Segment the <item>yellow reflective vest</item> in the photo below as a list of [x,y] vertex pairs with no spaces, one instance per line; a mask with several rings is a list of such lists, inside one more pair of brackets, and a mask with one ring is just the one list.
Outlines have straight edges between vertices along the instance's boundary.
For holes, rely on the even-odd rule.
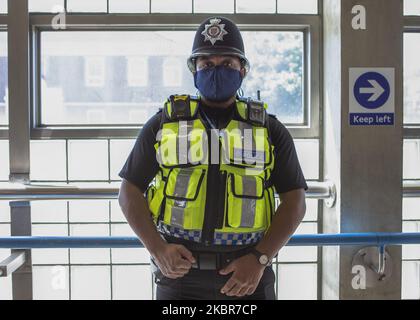
[[159,231],[165,235],[210,245],[245,245],[258,242],[269,227],[274,210],[274,187],[270,182],[270,176],[274,166],[273,146],[270,140],[266,109],[267,105],[258,101],[240,99],[236,101],[236,107],[225,129],[218,130],[207,127],[199,112],[199,98],[186,95],[171,96],[164,105],[160,130],[157,136],[155,147],[160,169],[153,182],[146,192],[149,207]]

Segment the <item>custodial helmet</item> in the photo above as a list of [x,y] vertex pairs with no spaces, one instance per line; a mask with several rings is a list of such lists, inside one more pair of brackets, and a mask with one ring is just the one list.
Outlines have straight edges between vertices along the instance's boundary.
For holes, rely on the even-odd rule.
[[195,59],[201,56],[218,55],[230,55],[237,56],[241,61],[242,65],[245,69],[246,73],[248,73],[250,66],[248,59],[245,57],[244,44],[240,31],[234,22],[224,17],[211,17],[202,22],[195,35],[192,52],[187,62],[190,71],[194,73],[196,71],[195,64]]

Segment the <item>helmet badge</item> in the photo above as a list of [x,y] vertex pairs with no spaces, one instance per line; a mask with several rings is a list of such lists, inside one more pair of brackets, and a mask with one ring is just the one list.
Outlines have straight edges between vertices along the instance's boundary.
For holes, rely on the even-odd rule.
[[225,28],[225,24],[220,24],[221,20],[222,19],[214,18],[210,20],[210,24],[206,24],[205,27],[204,31],[201,33],[204,37],[204,41],[209,41],[214,45],[218,40],[223,41],[223,36],[229,33],[223,28]]

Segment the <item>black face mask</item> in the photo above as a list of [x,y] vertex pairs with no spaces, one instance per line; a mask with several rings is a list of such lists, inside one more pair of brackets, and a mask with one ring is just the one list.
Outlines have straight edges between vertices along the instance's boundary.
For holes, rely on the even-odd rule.
[[215,66],[215,67],[203,69],[194,73],[194,82],[195,86],[200,92],[202,96],[211,101],[222,102],[227,100],[236,94],[242,83],[242,75],[238,70],[223,66]]

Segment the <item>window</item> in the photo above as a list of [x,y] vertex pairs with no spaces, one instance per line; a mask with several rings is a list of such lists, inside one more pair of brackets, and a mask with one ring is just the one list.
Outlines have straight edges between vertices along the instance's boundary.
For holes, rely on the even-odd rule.
[[149,72],[148,69],[148,57],[138,57],[134,56],[132,57],[127,57],[127,78],[128,86],[133,87],[145,87],[148,83]]
[[260,98],[268,104],[270,113],[275,113],[283,123],[304,123],[303,80],[303,33],[299,32],[270,32],[250,31],[243,33],[244,41],[246,45],[246,55],[250,61],[251,67],[249,75],[244,79],[243,87],[245,96],[250,96],[257,99],[257,92],[260,91]]
[[[404,32],[404,66],[403,70],[404,74],[403,80],[404,92],[404,123],[405,127],[404,132],[405,138],[403,146],[403,180],[416,180],[420,179],[420,133],[419,129],[420,123],[420,64],[418,60],[418,53],[420,49],[420,33],[416,32]],[[420,299],[420,258],[418,245],[402,245],[402,286],[401,291],[403,299]],[[418,213],[418,209],[420,202],[420,198],[403,198],[403,232],[420,232],[420,216]],[[410,15],[420,15],[420,6],[418,1],[404,0],[404,13]],[[411,31],[417,31],[420,24],[418,20],[412,21],[410,24]],[[413,22],[418,26],[413,28]],[[409,132],[409,139],[406,133]]]
[[8,181],[9,177],[9,145],[8,140],[0,140],[0,181]]
[[[175,93],[196,94],[192,76],[185,63],[189,55],[195,31],[73,31],[59,32],[43,31],[41,35],[41,67],[42,73],[40,89],[40,105],[38,125],[48,126],[71,125],[98,125],[102,124],[125,125],[140,125],[139,119],[151,117],[168,97]],[[268,103],[270,113],[275,113],[283,123],[300,126],[309,123],[308,114],[313,102],[304,100],[306,90],[304,68],[304,32],[295,31],[243,31],[247,57],[251,64],[251,71],[245,79],[242,87],[246,96],[257,98],[258,91],[262,100]],[[103,110],[103,115],[99,116],[92,116],[91,109],[97,115],[99,109]],[[84,76],[85,87],[79,83]]]
[[[40,60],[33,60],[39,78],[35,79],[34,102],[35,126],[32,137],[31,144],[31,181],[37,183],[67,183],[93,187],[98,183],[119,183],[118,173],[132,148],[139,127],[147,121],[170,95],[176,93],[196,94],[192,76],[186,65],[195,32],[189,23],[202,21],[200,16],[170,15],[151,15],[150,19],[156,27],[138,25],[136,30],[115,29],[111,26],[102,29],[109,19],[114,22],[121,17],[122,25],[133,16],[98,14],[92,19],[103,23],[59,31],[48,30],[43,23],[45,16],[33,14],[31,19],[36,31],[33,51]],[[243,83],[244,94],[256,98],[259,90],[262,99],[268,103],[270,113],[275,113],[284,124],[296,127],[300,135],[295,136],[296,147],[306,179],[319,180],[320,142],[317,129],[309,134],[303,126],[313,124],[308,117],[313,115],[312,108],[318,106],[307,99],[309,91],[316,92],[318,88],[309,88],[308,84],[318,83],[316,69],[312,69],[307,61],[317,61],[317,36],[307,37],[308,29],[317,34],[319,27],[316,19],[308,19],[308,25],[302,26],[302,19],[293,28],[278,25],[278,18],[274,11],[281,6],[274,0],[262,0],[258,6],[248,0],[205,1],[109,0],[109,12],[148,12],[150,7],[152,12],[222,12],[232,13],[239,10],[244,13],[267,12],[267,25],[253,26],[246,14],[236,16],[241,21],[247,56],[251,63],[251,72]],[[138,248],[33,250],[34,299],[150,299],[154,292],[149,266],[150,258],[147,250]],[[38,201],[30,203],[34,235],[73,235],[134,236],[116,200],[71,200],[67,201]],[[279,281],[275,290],[279,298],[296,298],[315,299],[318,295],[320,264],[317,247],[287,247],[275,261],[274,270],[284,281]],[[84,19],[85,15],[76,12],[106,12],[106,1],[66,0],[70,19]],[[318,233],[319,203],[317,199],[308,199],[306,216],[297,233]],[[8,230],[1,230],[2,211],[0,209],[0,234],[7,234]],[[166,19],[174,19],[174,26],[168,26]],[[308,290],[296,290],[303,282]],[[0,157],[0,181],[2,164],[7,161]],[[52,281],[58,274],[61,279],[59,283]],[[298,10],[308,10],[309,6]]]
[[[318,10],[318,0],[263,0],[259,1],[247,0],[217,0],[213,1],[201,0],[194,0],[194,13],[272,13],[276,13],[276,7],[277,9],[277,13],[286,14],[317,14]],[[236,4],[236,8],[234,8],[235,2]],[[410,0],[415,1],[417,0]]]
[[404,14],[407,15],[420,15],[420,2],[417,0],[404,0]]
[[192,1],[190,0],[151,0],[151,12],[156,13],[181,13],[185,12],[190,13],[192,12]]
[[318,10],[318,0],[277,0],[277,13],[290,14],[317,14]]
[[420,179],[420,139],[404,139],[403,158],[403,179]]
[[[31,141],[30,148],[30,157],[31,161],[30,166],[30,177],[32,181],[35,180],[64,181],[66,180],[66,142],[63,140],[53,140],[49,141],[37,140],[35,141]],[[44,156],[48,153],[48,157]]]
[[165,58],[163,64],[163,85],[166,87],[180,87],[182,83],[182,66],[180,60],[175,58]]
[[104,86],[105,82],[105,61],[104,57],[85,57],[85,85],[88,87],[100,87]]
[[8,124],[8,80],[7,82],[8,76],[7,53],[7,32],[0,32],[0,127]]
[[[402,248],[402,299],[420,299],[420,285],[419,287],[420,279],[420,245],[403,245]],[[403,198],[403,232],[420,232],[420,216],[419,212],[420,198]]]
[[214,0],[210,2],[211,1],[205,0],[194,0],[194,12],[197,13],[233,13],[234,11],[234,1],[232,0]]
[[7,13],[7,1],[9,0],[0,0],[0,13]]
[[109,11],[112,13],[148,13],[149,11],[149,0],[109,0]]
[[[313,300],[317,299],[317,265],[313,263],[311,264],[278,264],[277,278],[282,280],[277,282],[277,294],[279,300]],[[303,291],[302,288],[306,288]]]
[[92,180],[108,180],[108,144],[106,140],[70,140],[68,143],[69,163],[68,172],[70,180],[83,180],[87,181]]
[[418,53],[420,50],[420,33],[405,33],[404,36],[404,124],[420,124],[420,62],[418,58]]
[[[65,2],[68,12],[76,13],[80,12],[115,13],[201,13],[270,13],[275,14],[277,9],[277,13],[306,14],[317,14],[317,0],[262,0],[258,1],[248,0],[215,0],[211,1],[205,0],[91,0],[87,1],[83,0],[29,0],[29,7],[31,12],[51,12],[56,10],[57,6],[64,7]],[[413,11],[418,13],[418,5],[415,0],[405,0],[405,10],[406,14],[412,14]],[[0,0],[0,13],[7,8],[7,0]]]
[[90,1],[82,0],[67,0],[67,9],[68,11],[77,12],[107,12],[107,0],[88,0]]
[[145,110],[139,110],[133,109],[129,111],[129,121],[130,123],[134,123],[141,124],[146,123],[149,117],[148,112]]
[[[41,98],[40,125],[53,125],[117,124],[125,124],[142,125],[138,121],[138,117],[133,117],[133,111],[145,115],[146,119],[153,115],[169,96],[174,93],[172,89],[164,86],[162,76],[159,71],[162,67],[162,60],[168,57],[174,57],[185,62],[189,53],[194,32],[188,31],[77,31],[55,32],[46,31],[41,33],[41,70],[47,62],[47,73],[43,75],[41,82]],[[195,93],[192,78],[189,75],[189,81],[183,82],[181,87],[177,87],[177,91],[191,94]],[[105,117],[87,117],[90,109],[103,109]],[[181,73],[190,75],[186,64],[180,64]],[[85,76],[86,87],[79,82]],[[102,56],[91,56],[99,51]]]
[[236,0],[236,12],[239,13],[275,13],[276,11],[276,1],[274,0],[261,0],[257,1],[251,0]]
[[[41,249],[32,251],[34,299],[152,299],[152,283],[149,264],[150,258],[145,249],[137,248],[128,248],[114,249],[101,248],[97,249]],[[70,181],[82,180],[86,183],[98,181],[106,182],[120,179],[117,175],[134,144],[134,139],[96,140],[41,140],[31,141],[31,178],[33,182]],[[134,236],[122,213],[117,200],[81,200],[59,201],[37,201],[31,203],[32,234],[36,236],[89,236],[93,235],[114,236]],[[9,215],[0,201],[0,236],[7,236],[9,232]],[[1,298],[10,299],[10,284],[0,277],[0,283],[3,289],[0,293]],[[7,150],[7,142],[0,141],[0,154]],[[127,287],[130,278],[132,283],[138,282],[142,285]],[[0,172],[3,165],[4,157],[0,157]],[[0,249],[0,259],[4,252]],[[89,288],[84,287],[89,282]]]
[[29,0],[28,3],[28,7],[30,12],[49,12],[47,13],[54,12],[58,12],[63,10],[64,6],[64,0]]

